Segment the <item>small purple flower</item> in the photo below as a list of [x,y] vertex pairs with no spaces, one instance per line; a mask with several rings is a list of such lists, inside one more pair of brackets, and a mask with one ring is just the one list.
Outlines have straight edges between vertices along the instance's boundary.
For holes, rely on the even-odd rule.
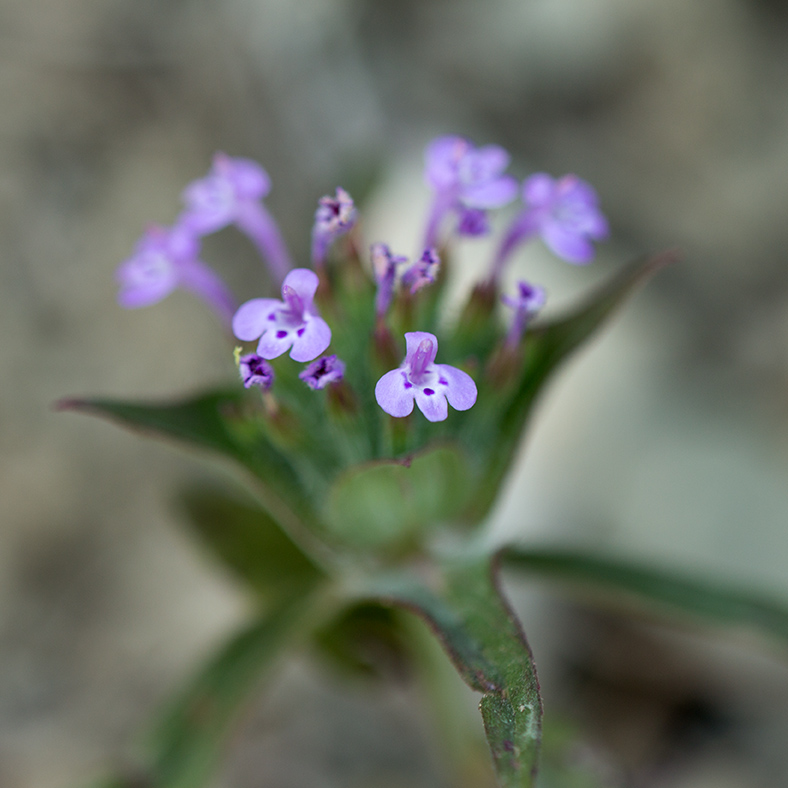
[[257,386],[264,391],[270,389],[274,381],[274,371],[270,364],[260,356],[254,353],[239,357],[239,370],[244,387],[248,389],[253,386]]
[[236,306],[233,296],[221,280],[199,257],[200,244],[194,234],[182,226],[177,225],[172,228],[153,226],[148,228],[136,245],[133,255],[120,265],[115,275],[120,287],[117,300],[124,308],[139,308],[158,303],[178,287],[189,290],[203,299],[214,309],[225,323],[229,324]]
[[199,235],[211,233],[233,224],[249,236],[269,263],[273,272],[280,281],[291,267],[291,261],[283,239],[275,222],[261,201],[269,193],[271,184],[267,172],[254,161],[243,158],[234,158],[220,152],[215,154],[211,171],[207,176],[191,183],[182,194],[186,207],[179,221]]
[[592,261],[595,253],[592,242],[606,238],[609,232],[608,221],[599,209],[597,194],[590,184],[571,174],[555,179],[543,172],[529,177],[523,184],[522,195],[525,208],[512,224],[496,256],[493,267],[493,277],[497,278],[504,264],[516,247],[536,235],[540,236],[548,247],[558,256],[573,264],[586,264]]
[[299,374],[299,378],[305,382],[312,390],[319,390],[324,388],[329,384],[338,382],[343,379],[345,370],[345,363],[335,355],[324,356],[314,361],[310,364]]
[[537,285],[533,285],[521,280],[518,284],[518,292],[516,296],[503,295],[501,299],[503,303],[515,310],[512,322],[506,341],[509,346],[516,347],[520,341],[530,320],[539,312],[546,302],[546,294],[543,288]]
[[375,303],[377,317],[382,318],[387,312],[393,297],[397,268],[401,264],[407,262],[407,257],[393,255],[387,245],[383,243],[375,243],[370,248],[371,259],[374,277],[377,284],[377,290]]
[[407,349],[406,356],[400,367],[383,375],[377,383],[375,391],[376,400],[382,409],[390,415],[399,418],[407,416],[412,412],[415,403],[430,422],[444,421],[448,415],[448,404],[458,410],[467,410],[473,406],[477,397],[477,388],[471,377],[453,366],[434,363],[438,346],[436,336],[427,332],[407,332],[405,336]]
[[232,325],[235,336],[245,342],[259,338],[257,353],[265,359],[273,359],[291,349],[290,357],[299,362],[311,361],[321,354],[331,342],[331,331],[328,325],[319,315],[313,301],[319,282],[318,276],[309,269],[297,268],[288,273],[282,286],[282,301],[266,298],[253,299],[240,306],[233,319]]
[[420,259],[406,270],[403,274],[401,280],[403,287],[408,288],[411,294],[413,294],[423,287],[430,284],[434,283],[436,277],[440,266],[440,259],[437,252],[434,248],[425,249]]
[[315,214],[315,221],[312,232],[312,260],[315,267],[320,268],[324,263],[329,248],[336,239],[350,230],[356,222],[357,214],[352,198],[343,188],[337,187],[335,197],[325,196],[320,198],[318,207]]
[[468,140],[459,136],[446,136],[435,139],[425,150],[425,179],[435,194],[426,232],[424,247],[437,246],[441,222],[449,211],[457,211],[460,216],[459,230],[464,234],[477,235],[488,230],[485,209],[501,207],[516,197],[517,185],[513,178],[503,174],[509,162],[509,155],[503,148],[493,145],[477,148]]

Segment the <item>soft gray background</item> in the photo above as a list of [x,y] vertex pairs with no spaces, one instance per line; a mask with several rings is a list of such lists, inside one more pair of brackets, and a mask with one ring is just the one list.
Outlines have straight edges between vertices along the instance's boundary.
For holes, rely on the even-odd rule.
[[[304,257],[315,198],[341,184],[362,184],[377,172],[366,215],[370,236],[411,252],[426,199],[419,175],[421,148],[435,134],[458,132],[511,149],[516,173],[573,171],[596,184],[614,233],[593,269],[574,269],[535,248],[519,256],[511,273],[545,282],[558,307],[624,260],[648,250],[677,246],[685,252],[555,384],[495,522],[495,530],[549,543],[573,541],[787,594],[788,350],[788,15],[775,0],[403,0],[169,0],[0,0],[0,435],[0,788],[76,786],[110,764],[124,764],[125,743],[172,687],[243,615],[248,601],[190,542],[171,505],[179,484],[213,474],[208,465],[80,416],[51,412],[52,400],[69,394],[171,395],[227,379],[234,373],[225,338],[205,308],[181,293],[145,312],[126,313],[114,304],[113,272],[148,221],[171,222],[183,184],[205,172],[214,149],[259,158],[274,179],[270,202],[296,255]],[[788,772],[788,672],[776,651],[739,633],[701,636],[595,615],[524,588],[519,603],[544,679],[547,702],[584,724],[614,783],[650,788],[784,786]],[[347,690],[306,663],[297,663],[244,726],[222,786],[435,785],[428,726],[410,689]],[[211,260],[242,297],[260,294],[261,272],[244,242],[229,236],[208,247]],[[462,253],[470,272],[485,246],[468,244]]]

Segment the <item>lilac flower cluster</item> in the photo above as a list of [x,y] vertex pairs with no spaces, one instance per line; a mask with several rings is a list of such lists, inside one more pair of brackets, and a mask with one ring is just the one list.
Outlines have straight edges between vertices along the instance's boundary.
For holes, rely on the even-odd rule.
[[[352,198],[343,188],[319,200],[312,231],[311,259],[314,269],[294,267],[277,225],[263,203],[272,186],[267,172],[254,161],[217,153],[208,175],[191,183],[183,192],[184,209],[171,228],[151,227],[142,237],[131,256],[118,268],[119,303],[127,309],[152,305],[177,288],[187,289],[206,301],[240,341],[257,343],[255,352],[236,356],[243,385],[268,392],[275,380],[271,361],[287,353],[295,361],[309,364],[298,376],[313,391],[343,385],[347,365],[334,353],[323,355],[332,343],[332,329],[320,313],[321,294],[330,293],[329,250],[342,236],[357,232],[357,212]],[[473,237],[490,232],[488,212],[511,202],[519,191],[516,180],[505,173],[510,155],[495,144],[477,148],[464,137],[448,136],[435,139],[425,150],[425,180],[434,193],[419,258],[411,263],[406,256],[393,254],[384,242],[370,247],[370,265],[376,290],[372,312],[377,337],[390,336],[387,317],[398,297],[404,304],[435,282],[441,265],[440,253],[453,233]],[[488,287],[496,291],[506,264],[523,242],[538,237],[558,256],[576,265],[589,262],[595,253],[592,242],[605,238],[609,230],[593,188],[573,174],[557,179],[542,173],[527,178],[521,188],[523,206],[504,234],[490,265]],[[412,413],[415,404],[430,422],[446,420],[449,405],[462,412],[475,404],[478,390],[472,377],[457,367],[436,363],[438,339],[428,331],[405,331],[406,354],[400,366],[380,376],[374,389],[378,405],[389,415],[400,419]],[[200,259],[201,237],[232,225],[249,237],[267,263],[273,279],[281,286],[281,298],[252,298],[238,308],[231,293],[218,276]],[[518,347],[530,321],[546,302],[543,288],[520,280],[515,295],[502,295],[502,302],[514,311],[502,344],[513,351]],[[447,232],[449,218],[454,218],[453,228]],[[358,249],[355,237],[348,248]]]

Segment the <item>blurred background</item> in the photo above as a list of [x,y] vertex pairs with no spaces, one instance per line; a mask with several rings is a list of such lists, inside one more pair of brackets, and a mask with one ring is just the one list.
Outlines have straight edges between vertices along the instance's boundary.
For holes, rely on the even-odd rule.
[[[492,525],[499,536],[515,533],[537,544],[575,544],[773,592],[788,601],[788,218],[788,10],[776,0],[229,0],[0,0],[0,610],[0,788],[50,788],[83,784],[109,766],[124,766],[129,740],[183,677],[243,618],[249,604],[236,585],[192,543],[173,503],[183,484],[226,476],[227,469],[81,416],[53,413],[52,401],[69,394],[168,397],[232,379],[234,366],[218,322],[200,303],[181,293],[150,309],[129,313],[116,306],[113,274],[147,223],[173,221],[184,184],[207,171],[214,150],[257,158],[273,177],[270,206],[297,258],[305,261],[315,200],[341,183],[362,201],[367,239],[389,241],[397,252],[414,252],[428,198],[421,180],[421,150],[433,136],[455,132],[511,150],[514,174],[574,172],[596,185],[613,235],[591,268],[573,268],[536,246],[520,253],[508,274],[544,283],[555,311],[625,261],[649,251],[679,246],[684,260],[658,277],[554,382]],[[702,632],[602,613],[535,585],[511,585],[541,671],[548,714],[576,725],[584,759],[601,784],[642,788],[772,788],[788,783],[788,661],[771,645],[739,632]],[[217,786],[441,786],[424,711],[410,686],[348,687],[304,659],[292,663],[242,727]],[[227,232],[208,243],[205,256],[243,299],[262,294],[263,272],[244,239]],[[459,254],[468,278],[487,257],[484,241],[466,241]]]

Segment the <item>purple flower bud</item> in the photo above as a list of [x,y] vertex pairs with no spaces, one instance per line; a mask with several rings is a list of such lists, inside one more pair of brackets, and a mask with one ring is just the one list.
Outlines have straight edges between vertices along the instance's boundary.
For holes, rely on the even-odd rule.
[[388,245],[381,243],[376,243],[371,246],[370,251],[374,277],[377,284],[376,304],[376,313],[379,318],[383,317],[387,312],[393,297],[397,266],[408,261],[406,257],[392,255]]
[[172,228],[153,226],[147,230],[137,244],[133,255],[120,265],[115,275],[120,287],[117,300],[124,308],[137,308],[152,305],[163,299],[178,287],[189,290],[203,299],[213,308],[224,322],[229,325],[235,306],[234,298],[220,278],[199,259],[200,242],[191,231],[179,224]]
[[425,179],[435,194],[426,232],[424,247],[437,246],[440,226],[447,213],[453,211],[460,214],[460,231],[465,234],[476,235],[488,230],[484,210],[503,206],[516,197],[517,185],[514,179],[503,174],[509,162],[509,155],[503,148],[493,145],[476,148],[470,141],[458,136],[439,137],[429,144],[425,152]]
[[338,382],[343,379],[345,370],[345,363],[335,355],[324,356],[314,361],[310,364],[299,374],[299,378],[305,382],[312,390],[319,390],[324,388],[329,384]]
[[357,214],[352,198],[343,188],[337,187],[335,197],[325,196],[320,198],[318,207],[315,214],[315,221],[312,232],[312,261],[316,268],[321,267],[324,263],[329,248],[336,239],[350,230],[356,222]]
[[245,388],[256,386],[260,388],[264,391],[270,389],[274,381],[274,371],[270,364],[260,356],[254,353],[239,357],[239,372]]
[[518,284],[518,292],[516,296],[503,295],[501,299],[506,305],[514,309],[515,313],[512,322],[506,341],[509,346],[514,347],[519,343],[530,320],[539,312],[546,302],[546,294],[543,288],[537,285],[533,285],[521,280]]
[[435,363],[438,345],[436,336],[427,332],[407,332],[405,336],[407,349],[406,356],[400,367],[385,374],[378,380],[375,391],[376,400],[382,409],[390,415],[399,418],[407,416],[412,412],[415,403],[430,422],[446,420],[448,414],[448,404],[458,410],[467,410],[475,404],[477,396],[477,388],[471,377],[453,366]]
[[413,294],[423,287],[430,284],[434,283],[436,277],[440,266],[440,259],[434,247],[429,249],[425,249],[420,259],[406,270],[403,274],[401,280],[403,286],[409,289],[411,294]]
[[215,232],[233,223],[252,240],[269,263],[274,274],[280,281],[291,267],[290,257],[276,223],[260,201],[270,192],[270,178],[264,169],[254,161],[242,158],[234,158],[220,152],[214,156],[212,169],[208,175],[191,183],[182,194],[186,207],[179,221],[199,235]]
[[319,282],[318,276],[312,270],[300,268],[288,272],[282,287],[282,301],[266,298],[253,299],[243,304],[236,313],[232,322],[233,331],[238,339],[249,341],[259,338],[257,353],[265,359],[274,359],[291,348],[290,356],[296,361],[305,362],[313,360],[327,348],[331,340],[331,330],[328,325],[319,315],[313,301]]
[[595,254],[592,241],[605,239],[609,233],[608,223],[598,206],[598,198],[594,189],[586,182],[574,175],[568,175],[555,179],[544,173],[539,173],[527,178],[523,185],[522,196],[525,208],[513,222],[508,231],[494,261],[492,275],[496,280],[505,263],[516,247],[536,235],[540,236],[545,243],[556,255],[573,264],[585,264],[591,262]]

